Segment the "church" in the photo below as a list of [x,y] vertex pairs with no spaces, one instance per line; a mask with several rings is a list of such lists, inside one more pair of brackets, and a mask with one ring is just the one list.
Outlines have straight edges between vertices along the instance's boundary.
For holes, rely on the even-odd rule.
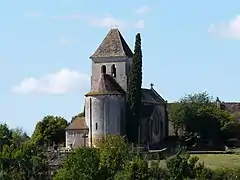
[[[85,94],[85,117],[79,117],[74,119],[66,129],[66,148],[75,148],[79,146],[84,146],[95,147],[98,140],[105,137],[109,134],[126,135],[126,123],[125,119],[126,99],[126,95],[128,84],[128,78],[131,71],[133,53],[126,42],[118,29],[114,28],[109,31],[104,39],[95,52],[90,57],[92,64],[91,87],[90,91]],[[150,145],[155,145],[161,142],[164,138],[168,136],[168,126],[167,103],[155,90],[152,83],[150,88],[142,88],[142,110],[139,131],[139,144],[143,146]]]

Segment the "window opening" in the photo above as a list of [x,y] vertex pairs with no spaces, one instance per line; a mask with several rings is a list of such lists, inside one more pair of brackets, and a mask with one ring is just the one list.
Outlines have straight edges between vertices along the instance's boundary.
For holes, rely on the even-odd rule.
[[102,74],[106,74],[106,67],[107,66],[103,65],[101,67],[101,72]]
[[116,78],[116,67],[114,63],[111,67],[111,75]]

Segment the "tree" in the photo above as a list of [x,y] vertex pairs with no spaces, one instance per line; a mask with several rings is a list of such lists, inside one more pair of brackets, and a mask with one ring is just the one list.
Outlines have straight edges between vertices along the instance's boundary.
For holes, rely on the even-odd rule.
[[72,118],[71,122],[78,117],[85,117],[85,105],[84,108],[82,112],[73,117]]
[[12,132],[12,145],[13,143],[15,147],[18,148],[24,143],[28,140],[30,139],[26,133],[26,132],[23,131],[21,127],[20,129],[19,127],[11,130]]
[[133,160],[132,162],[128,162],[128,163],[125,167],[124,171],[117,173],[115,177],[113,178],[116,180],[123,180],[121,179],[128,180],[148,180],[150,177],[148,165],[147,161],[143,160],[140,156],[136,156]]
[[169,113],[170,119],[177,130],[181,127],[185,127],[184,128],[187,134],[198,134],[202,138],[209,140],[213,140],[219,137],[221,137],[223,128],[229,123],[234,120],[232,115],[226,110],[222,109],[217,106],[215,101],[212,100],[214,99],[205,92],[201,93],[195,94],[189,94],[182,98],[181,99],[178,104],[177,103]]
[[184,121],[184,113],[182,104],[178,102],[171,104],[169,108],[169,119],[171,122],[172,123],[175,135],[176,136],[180,135],[179,134],[179,131],[183,129]]
[[138,131],[139,121],[141,113],[141,96],[142,76],[142,58],[141,41],[141,37],[139,32],[136,36],[136,38],[134,52],[132,60],[132,69],[129,78],[128,86],[127,91],[127,108],[128,106],[127,113],[127,135],[129,140],[134,143],[137,143],[138,135]]
[[122,170],[124,167],[124,166],[129,159],[129,148],[125,141],[124,137],[117,135],[108,135],[103,141],[98,144],[98,145],[100,152],[100,168],[104,175],[105,175],[104,179],[113,179],[113,178],[117,172]]
[[42,145],[44,144],[53,145],[53,143],[60,144],[65,142],[65,130],[68,124],[68,123],[64,118],[57,116],[45,116],[42,120],[38,122],[33,133],[32,138],[35,142]]
[[15,159],[17,163],[17,167],[15,167],[21,175],[23,177],[26,179],[32,179],[30,178],[37,179],[43,179],[48,176],[47,171],[47,162],[46,149],[43,147],[39,146],[34,142],[30,140],[29,140],[20,147],[14,154],[14,159]]
[[54,180],[73,180],[77,179],[86,180],[93,180],[97,179],[101,180],[101,173],[99,173],[99,164],[100,162],[99,153],[98,149],[92,148],[81,148],[83,147],[76,149],[74,153],[68,156],[68,157],[63,163],[62,168],[60,168],[56,175],[55,174]]
[[[169,172],[170,179],[176,179],[180,180],[187,179],[194,179],[199,176],[202,176],[206,169],[204,167],[203,163],[200,163],[198,162],[199,158],[195,156],[193,157],[192,157],[188,154],[184,152],[179,152],[178,154],[171,158],[167,160],[166,165]],[[206,174],[204,179],[206,179],[206,175],[210,175],[208,174]]]
[[8,125],[4,123],[5,124],[0,124],[0,150],[1,152],[1,147],[6,144],[9,145],[11,144],[12,134],[11,128],[10,130],[8,126]]

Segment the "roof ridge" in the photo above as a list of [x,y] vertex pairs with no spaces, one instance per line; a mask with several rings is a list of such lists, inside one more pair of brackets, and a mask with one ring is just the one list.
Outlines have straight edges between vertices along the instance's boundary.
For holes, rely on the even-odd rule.
[[118,28],[112,28],[114,29],[110,29],[110,30],[105,37],[97,49],[90,58],[113,57],[132,57],[133,55],[132,51],[126,42]]

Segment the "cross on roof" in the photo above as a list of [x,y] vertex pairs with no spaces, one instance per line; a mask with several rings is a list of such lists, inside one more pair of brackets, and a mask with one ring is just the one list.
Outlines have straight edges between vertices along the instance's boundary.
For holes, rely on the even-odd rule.
[[154,85],[153,83],[152,83],[150,84],[151,88],[152,90]]
[[113,29],[118,28],[118,25],[111,25],[111,29]]

